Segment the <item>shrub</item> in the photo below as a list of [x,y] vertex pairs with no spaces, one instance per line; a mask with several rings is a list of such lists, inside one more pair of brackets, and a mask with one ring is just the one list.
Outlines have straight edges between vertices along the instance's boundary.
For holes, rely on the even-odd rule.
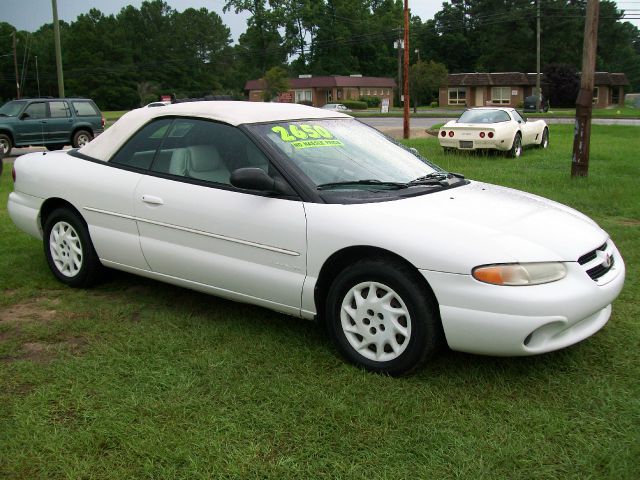
[[368,104],[367,103],[363,101],[349,100],[345,100],[341,103],[343,104],[348,108],[354,110],[364,110],[368,108]]
[[433,101],[432,103],[431,101],[430,107],[433,108],[438,108],[439,106],[439,102],[437,101]]
[[365,102],[369,108],[376,108],[380,106],[381,100],[379,97],[363,96],[359,98],[361,102]]
[[[574,107],[576,102],[580,86],[580,78],[575,67],[565,64],[549,64],[543,70],[544,80],[547,85],[548,95],[545,95],[550,103],[558,107]],[[546,91],[543,87],[543,93]]]

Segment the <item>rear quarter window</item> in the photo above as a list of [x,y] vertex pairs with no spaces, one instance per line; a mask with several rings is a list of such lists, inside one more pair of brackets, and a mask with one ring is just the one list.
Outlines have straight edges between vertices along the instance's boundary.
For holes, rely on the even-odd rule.
[[76,101],[72,103],[77,116],[98,116],[100,115],[97,109],[91,102],[81,101]]

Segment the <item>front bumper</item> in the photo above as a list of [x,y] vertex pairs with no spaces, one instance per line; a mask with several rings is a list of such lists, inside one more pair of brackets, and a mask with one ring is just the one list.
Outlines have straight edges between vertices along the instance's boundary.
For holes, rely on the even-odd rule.
[[432,288],[440,306],[440,314],[447,341],[451,349],[471,353],[501,356],[522,356],[538,354],[556,350],[575,344],[594,334],[606,324],[611,314],[611,304],[623,288],[625,273],[624,262],[614,245],[615,265],[607,275],[606,281],[594,282],[577,262],[566,262],[568,274],[563,280],[542,285],[510,287],[491,285],[477,281],[470,275],[460,275],[424,270],[420,271]]

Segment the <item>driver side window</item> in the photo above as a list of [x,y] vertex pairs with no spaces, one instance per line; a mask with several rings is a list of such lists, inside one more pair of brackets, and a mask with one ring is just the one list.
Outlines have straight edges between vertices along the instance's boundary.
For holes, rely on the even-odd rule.
[[43,102],[33,102],[25,109],[24,114],[28,114],[27,119],[41,119],[46,118],[46,104]]

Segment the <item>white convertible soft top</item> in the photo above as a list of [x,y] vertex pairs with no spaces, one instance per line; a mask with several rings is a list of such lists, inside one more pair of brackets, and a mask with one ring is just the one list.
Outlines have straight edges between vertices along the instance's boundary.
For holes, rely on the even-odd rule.
[[244,124],[302,119],[323,118],[350,118],[349,116],[338,112],[316,108],[298,104],[282,103],[268,103],[233,101],[203,101],[181,103],[157,107],[135,109],[125,114],[112,126],[78,151],[83,154],[99,160],[108,161],[130,137],[134,132],[153,119],[168,116],[179,116],[205,118],[222,122],[235,126]]

